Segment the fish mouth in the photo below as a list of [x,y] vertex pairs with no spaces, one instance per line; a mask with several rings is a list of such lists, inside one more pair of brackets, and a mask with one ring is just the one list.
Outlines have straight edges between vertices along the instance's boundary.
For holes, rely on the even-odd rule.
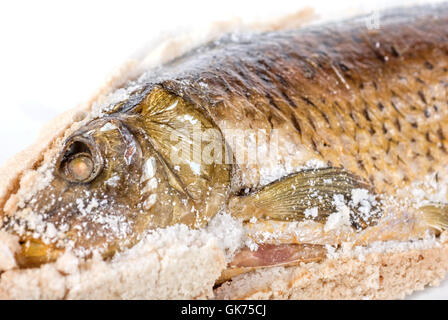
[[[20,248],[15,256],[17,264],[20,268],[31,268],[38,267],[43,264],[56,261],[65,251],[69,250],[81,257],[88,258],[95,252],[99,253],[105,258],[112,257],[122,243],[125,247],[127,242],[132,240],[133,223],[125,217],[126,212],[118,212],[112,215],[108,214],[109,210],[116,211],[116,207],[108,208],[100,205],[96,207],[88,207],[95,202],[103,202],[98,198],[85,198],[84,201],[79,201],[74,205],[57,203],[42,210],[32,210],[39,213],[35,216],[42,216],[41,224],[36,227],[32,225],[28,219],[23,217],[14,217],[7,221],[5,226],[7,231],[18,235]],[[26,231],[23,233],[17,232],[16,226]],[[99,214],[91,214],[98,209]]]
[[31,238],[29,239],[19,241],[20,249],[15,255],[17,265],[21,268],[35,268],[52,261],[56,261],[59,256],[63,253],[63,250],[54,247],[38,239]]

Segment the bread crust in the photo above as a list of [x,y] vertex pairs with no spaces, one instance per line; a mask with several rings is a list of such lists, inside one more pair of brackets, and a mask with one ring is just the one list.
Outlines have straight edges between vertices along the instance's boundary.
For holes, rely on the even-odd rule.
[[153,241],[148,241],[120,258],[113,261],[104,261],[99,257],[95,257],[86,262],[82,262],[70,253],[66,253],[54,263],[46,264],[39,268],[27,269],[11,269],[1,274],[0,283],[0,299],[190,299],[209,298],[213,296],[212,288],[221,271],[226,266],[224,254],[213,239],[197,243],[185,243],[180,238],[163,247],[154,246]]
[[[204,298],[227,299],[387,299],[401,298],[428,285],[437,285],[448,270],[448,243],[436,242],[433,247],[393,253],[371,253],[363,259],[359,257],[346,257],[292,267],[270,268],[239,276],[214,290],[212,286],[226,267],[226,254],[214,238],[205,236],[199,231],[181,229],[173,239],[171,232],[147,239],[110,262],[97,257],[82,262],[68,251],[55,262],[32,269],[17,269],[13,255],[19,249],[17,237],[0,232],[0,299],[195,299]],[[42,161],[48,161],[58,139],[62,139],[75,129],[92,109],[93,104],[103,101],[109,93],[118,88],[127,80],[136,77],[142,69],[155,64],[169,51],[172,58],[186,50],[181,37],[164,43],[141,57],[128,61],[85,103],[59,116],[44,127],[35,143],[6,162],[0,170],[0,206],[5,212],[12,211],[17,200],[14,195],[21,189],[26,189],[28,173],[32,173]],[[298,25],[297,21],[307,19],[303,13],[285,20],[284,26],[276,22],[267,27],[256,25],[256,29],[279,29]],[[209,34],[199,37],[202,42],[220,33],[215,30]],[[220,30],[229,31],[233,28],[227,25]]]
[[68,252],[55,263],[47,264],[39,268],[19,270],[13,269],[2,273],[0,281],[0,299],[211,299],[401,299],[415,291],[422,290],[426,287],[439,285],[448,270],[448,244],[446,240],[433,243],[433,247],[392,252],[370,253],[364,256],[329,258],[320,263],[309,263],[291,267],[273,267],[238,276],[213,290],[214,283],[226,266],[226,261],[222,250],[213,238],[198,244],[186,243],[179,239],[168,245],[164,240],[159,239],[163,246],[154,246],[154,241],[149,241],[113,262],[106,262],[97,257],[83,264],[75,257]]

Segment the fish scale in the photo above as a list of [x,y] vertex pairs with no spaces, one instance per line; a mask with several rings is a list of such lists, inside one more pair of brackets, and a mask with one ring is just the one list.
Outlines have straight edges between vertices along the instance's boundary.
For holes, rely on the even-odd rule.
[[[180,76],[179,80],[168,80],[162,83],[164,87],[205,107],[217,123],[228,128],[254,128],[277,129],[288,134],[289,143],[306,148],[309,153],[303,160],[293,159],[300,167],[310,156],[328,161],[335,166],[341,166],[372,181],[380,192],[393,192],[395,188],[408,184],[417,176],[435,171],[446,164],[446,143],[448,116],[446,84],[448,80],[448,17],[446,5],[433,9],[424,9],[424,13],[411,9],[404,14],[390,13],[381,16],[381,30],[367,30],[363,19],[299,30],[254,35],[250,41],[224,43],[178,59],[171,64]],[[207,84],[205,88],[196,88],[197,81]],[[256,181],[245,181],[245,185],[258,185]],[[184,86],[185,78],[192,85]]]

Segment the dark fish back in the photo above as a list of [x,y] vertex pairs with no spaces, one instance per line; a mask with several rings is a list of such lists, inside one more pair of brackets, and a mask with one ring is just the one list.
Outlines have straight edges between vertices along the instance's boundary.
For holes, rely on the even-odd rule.
[[390,184],[399,185],[410,182],[423,173],[433,172],[447,164],[448,108],[447,104],[448,64],[448,5],[386,11],[381,14],[379,29],[368,30],[365,17],[315,27],[245,36],[230,36],[199,48],[171,62],[166,68],[171,77],[161,83],[165,88],[203,107],[220,126],[226,125],[234,128],[279,129],[289,133],[289,142],[306,148],[317,157],[335,166],[341,166],[374,182],[379,189],[386,190]]

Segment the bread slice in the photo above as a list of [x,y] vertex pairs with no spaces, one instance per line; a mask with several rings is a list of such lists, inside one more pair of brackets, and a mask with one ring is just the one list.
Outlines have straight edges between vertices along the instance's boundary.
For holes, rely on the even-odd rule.
[[[144,241],[135,247],[111,261],[104,262],[100,257],[95,257],[87,261],[81,261],[69,252],[60,257],[55,263],[46,264],[39,268],[19,270],[7,265],[8,270],[1,274],[0,283],[0,299],[182,299],[209,298],[213,296],[212,288],[221,271],[226,266],[224,255],[214,239],[197,237],[198,233],[176,229],[175,236],[173,230],[164,233],[155,238]],[[4,252],[1,248],[0,255]]]
[[[226,267],[232,255],[244,241],[244,231],[231,218],[222,216],[211,222],[211,226],[203,230],[190,230],[183,226],[177,226],[155,231],[134,247],[105,262],[99,256],[83,261],[68,251],[55,262],[31,269],[18,269],[14,257],[15,252],[19,249],[18,238],[0,231],[0,299],[204,299],[208,298],[223,299],[386,299],[402,298],[416,290],[439,283],[448,269],[448,243],[446,235],[416,243],[380,243],[371,248],[355,248],[342,252],[334,252],[330,247],[327,259],[320,263],[312,263],[291,267],[272,267],[239,276],[215,288],[215,282]],[[235,28],[235,24],[220,24],[211,28],[208,33],[200,33],[193,42],[191,35],[173,38],[158,45],[138,57],[129,61],[109,79],[103,87],[86,103],[60,116],[45,127],[34,144],[8,161],[0,171],[0,206],[8,214],[12,213],[22,197],[32,193],[33,179],[39,179],[39,168],[54,157],[63,139],[92,117],[98,104],[107,103],[111,93],[118,89],[128,80],[139,76],[141,70],[184,52],[192,46]],[[278,29],[297,25],[307,19],[307,14],[302,13],[285,20],[283,24],[277,22],[257,29]]]
[[[437,242],[425,249],[412,249],[406,245],[401,251],[390,252],[386,251],[369,253],[365,256],[330,258],[320,263],[311,263],[293,267],[283,268],[274,267],[239,276],[215,289],[215,299],[397,299],[401,299],[415,291],[422,290],[426,287],[439,285],[448,270],[448,243]],[[393,243],[391,247],[400,245]]]

